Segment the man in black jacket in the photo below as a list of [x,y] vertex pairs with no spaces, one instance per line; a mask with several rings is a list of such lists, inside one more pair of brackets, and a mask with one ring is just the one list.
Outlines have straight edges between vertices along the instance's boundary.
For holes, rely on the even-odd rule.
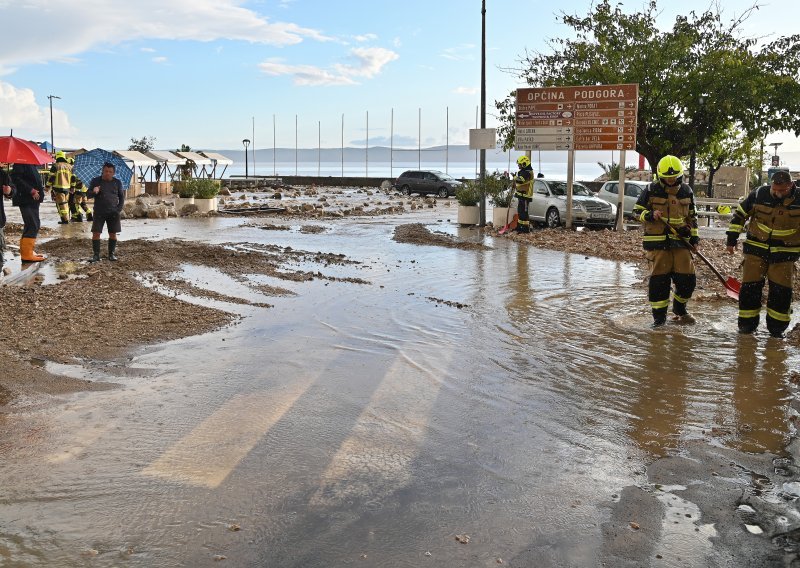
[[13,198],[15,192],[15,188],[12,183],[5,169],[0,169],[0,191],[2,194],[0,197],[0,270],[4,263],[5,241],[3,233],[3,229],[6,223],[6,218],[4,208],[4,200]]
[[35,253],[34,248],[40,226],[39,207],[45,196],[41,175],[35,166],[24,164],[14,164],[11,174],[11,178],[16,186],[16,192],[12,202],[19,207],[23,220],[24,226],[20,245],[21,261],[26,262],[36,262],[45,260],[46,256]]
[[120,215],[124,205],[124,194],[121,182],[115,175],[115,166],[107,161],[103,166],[101,176],[93,178],[89,184],[89,193],[94,199],[94,215],[92,227],[92,239],[93,255],[91,262],[100,262],[100,237],[105,224],[109,232],[108,251],[109,260],[114,261],[119,260],[115,253],[117,244],[117,233],[121,232]]

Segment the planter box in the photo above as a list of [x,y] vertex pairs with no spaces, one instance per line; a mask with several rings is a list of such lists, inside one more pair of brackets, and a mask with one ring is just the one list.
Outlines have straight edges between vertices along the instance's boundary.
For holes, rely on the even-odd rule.
[[177,214],[178,213],[179,215],[184,206],[192,204],[195,204],[195,197],[183,198],[176,196],[174,199],[174,206]]
[[165,196],[172,194],[171,187],[171,182],[145,182],[145,193],[149,195]]
[[458,223],[462,225],[477,225],[480,221],[480,208],[477,206],[466,206],[458,205]]
[[507,224],[513,218],[513,214],[509,213],[509,208],[505,207],[494,207],[492,214],[492,222],[495,229],[501,228]]
[[208,199],[193,198],[196,206],[199,213],[207,213],[218,210],[218,200],[215,196],[214,198]]

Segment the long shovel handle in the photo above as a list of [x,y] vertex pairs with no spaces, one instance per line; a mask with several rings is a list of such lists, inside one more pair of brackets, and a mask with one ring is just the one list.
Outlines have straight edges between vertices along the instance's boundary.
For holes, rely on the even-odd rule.
[[[706,257],[684,237],[678,234],[674,227],[662,219],[660,219],[669,229],[673,235],[678,237],[688,249],[699,257],[711,270],[720,281],[726,289],[730,289],[728,279],[722,275],[716,267],[712,264],[710,260]],[[738,293],[738,289],[734,291]]]

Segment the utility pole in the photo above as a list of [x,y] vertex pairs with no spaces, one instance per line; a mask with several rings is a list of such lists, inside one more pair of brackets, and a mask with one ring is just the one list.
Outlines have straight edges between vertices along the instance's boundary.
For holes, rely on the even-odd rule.
[[[485,130],[486,126],[486,23],[486,1],[482,0],[482,31],[481,54],[481,111],[480,128]],[[481,194],[479,214],[479,226],[483,227],[486,223],[486,204],[485,185],[486,163],[486,149],[480,149],[480,180]]]
[[61,97],[53,95],[48,95],[50,111],[50,119],[51,141],[51,152],[55,152],[54,140],[53,129],[53,112],[52,99],[61,99]]

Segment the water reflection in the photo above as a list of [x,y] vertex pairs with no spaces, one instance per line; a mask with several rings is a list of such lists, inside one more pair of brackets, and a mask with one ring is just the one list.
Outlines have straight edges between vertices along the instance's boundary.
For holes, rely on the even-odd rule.
[[765,345],[760,346],[758,338],[751,336],[743,336],[737,341],[733,366],[734,377],[733,404],[733,417],[735,433],[730,441],[731,447],[742,451],[780,453],[784,450],[787,440],[787,405],[790,395],[786,382],[787,371],[787,346],[779,340],[768,339]]
[[686,352],[686,338],[666,333],[655,332],[644,336],[636,351],[642,366],[642,371],[636,389],[633,393],[634,401],[630,406],[631,420],[630,438],[643,450],[658,457],[662,457],[676,450],[679,442],[681,427],[684,422],[687,402],[687,382],[689,375],[687,360],[692,356]]

